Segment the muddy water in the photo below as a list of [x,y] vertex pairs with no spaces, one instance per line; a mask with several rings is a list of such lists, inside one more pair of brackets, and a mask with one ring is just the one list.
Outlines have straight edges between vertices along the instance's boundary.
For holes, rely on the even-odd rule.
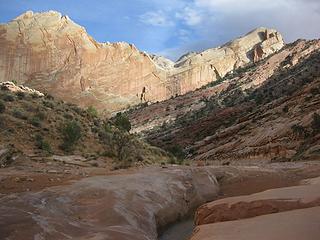
[[159,240],[188,240],[192,234],[194,228],[193,219],[191,216],[189,219],[186,219],[176,223],[167,229],[159,238]]

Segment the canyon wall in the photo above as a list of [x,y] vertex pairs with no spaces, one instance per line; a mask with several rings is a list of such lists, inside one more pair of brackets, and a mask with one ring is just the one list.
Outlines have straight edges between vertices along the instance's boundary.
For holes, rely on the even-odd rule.
[[[0,25],[0,81],[15,81],[19,83],[51,94],[66,101],[78,104],[84,107],[92,105],[109,113],[146,101],[162,101],[178,94],[183,94],[223,77],[226,73],[251,62],[257,61],[282,48],[284,44],[281,36],[277,31],[263,28],[259,28],[221,47],[207,50],[201,53],[186,56],[181,60],[175,63],[163,58],[152,56],[140,51],[133,44],[123,43],[98,43],[89,35],[84,28],[76,24],[68,16],[63,16],[57,12],[51,11],[42,13],[27,12],[6,24]],[[160,58],[164,64],[158,64]]]

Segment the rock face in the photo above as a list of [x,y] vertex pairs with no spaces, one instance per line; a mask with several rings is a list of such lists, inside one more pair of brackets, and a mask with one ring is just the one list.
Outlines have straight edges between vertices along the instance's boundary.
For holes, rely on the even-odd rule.
[[[286,46],[279,52],[256,64],[233,72],[217,83],[208,85],[195,91],[164,101],[130,111],[129,116],[133,126],[133,132],[138,132],[144,135],[152,144],[170,150],[171,145],[180,145],[191,159],[199,162],[204,161],[219,163],[228,162],[233,164],[242,161],[284,161],[292,159],[319,159],[319,132],[316,126],[320,103],[319,101],[320,73],[319,68],[320,40],[305,41],[300,40]],[[257,47],[255,58],[261,57],[261,49]]]
[[143,101],[158,101],[167,99],[173,96],[191,91],[207,83],[223,77],[226,73],[246,64],[260,59],[282,48],[284,44],[281,35],[276,31],[263,28],[257,29],[245,36],[218,48],[210,49],[198,54],[188,54],[175,64],[168,60],[161,57],[153,56],[141,52],[132,45],[125,43],[99,43],[89,36],[83,27],[79,26],[67,17],[51,10],[50,12],[40,13],[27,12],[5,25],[0,25],[0,81],[9,81],[16,80],[19,84],[23,84],[41,91],[46,91],[53,95],[68,101],[85,106],[93,105],[100,109],[112,112]]
[[110,176],[100,176],[83,179],[68,186],[51,187],[39,192],[7,195],[0,198],[0,239],[90,239],[153,240],[157,240],[157,230],[162,227],[186,215],[191,210],[197,206],[215,198],[218,192],[218,185],[214,175],[214,168],[207,168],[200,169],[194,168],[150,171],[150,169],[143,172]]
[[183,57],[175,64],[175,68],[169,76],[169,82],[176,83],[175,90],[179,95],[193,90],[213,81],[223,78],[227,73],[245,65],[251,62],[255,62],[281,49],[284,45],[282,37],[277,31],[263,28],[259,28],[244,36],[228,43],[220,47],[207,50],[197,54],[191,53]]
[[191,240],[243,239],[247,240],[260,239],[277,239],[281,240],[292,239],[306,239],[315,240],[319,238],[320,232],[320,219],[318,215],[320,210],[320,201],[319,178],[303,181],[303,185],[284,188],[273,189],[251,195],[227,198],[208,203],[200,207],[197,211],[195,220],[197,225]]

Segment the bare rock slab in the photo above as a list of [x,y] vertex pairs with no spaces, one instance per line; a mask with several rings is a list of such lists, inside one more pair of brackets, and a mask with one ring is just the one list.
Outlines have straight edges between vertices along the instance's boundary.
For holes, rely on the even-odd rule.
[[268,214],[275,213],[297,209],[320,206],[320,187],[318,179],[315,179],[304,182],[309,184],[305,185],[282,188],[273,189],[251,195],[227,198],[211,202],[204,205],[199,208],[196,213],[195,220],[196,225],[198,225],[235,220],[253,217]]
[[258,240],[319,240],[320,234],[320,207],[312,207],[314,208],[309,208],[261,216],[248,219],[210,224],[198,226],[195,230],[191,240]]

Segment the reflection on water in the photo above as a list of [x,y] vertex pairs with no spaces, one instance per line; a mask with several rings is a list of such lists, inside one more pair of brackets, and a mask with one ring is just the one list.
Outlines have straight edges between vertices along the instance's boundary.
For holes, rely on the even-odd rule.
[[159,240],[188,240],[192,234],[194,226],[192,217],[190,218],[177,223],[176,223],[170,227],[160,236]]

